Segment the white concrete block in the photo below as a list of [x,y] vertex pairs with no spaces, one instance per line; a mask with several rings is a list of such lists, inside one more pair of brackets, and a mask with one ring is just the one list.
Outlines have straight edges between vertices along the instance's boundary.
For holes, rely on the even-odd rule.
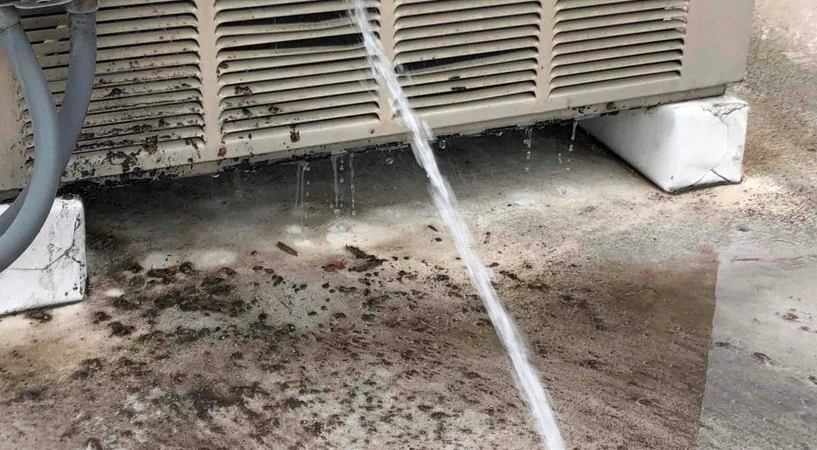
[[717,184],[742,182],[742,167],[748,119],[748,104],[742,100],[724,96],[622,112],[618,114],[585,120],[580,125],[661,188],[669,192]]
[[[77,199],[58,199],[54,204],[48,219],[40,233],[26,252],[10,267],[0,275],[0,314],[16,312],[78,301],[84,299],[86,278],[85,225],[83,203]],[[0,212],[5,211],[7,205],[0,205]]]

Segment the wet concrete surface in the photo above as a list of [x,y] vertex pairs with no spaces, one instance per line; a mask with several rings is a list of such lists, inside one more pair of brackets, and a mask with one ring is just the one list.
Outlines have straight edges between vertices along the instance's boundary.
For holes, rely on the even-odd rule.
[[[87,193],[90,274],[89,299],[77,305],[0,319],[0,449],[217,449],[536,448],[539,442],[512,380],[508,361],[428,200],[424,177],[406,150],[344,156],[336,215],[331,161],[311,161],[303,188],[304,208],[295,208],[297,164]],[[663,194],[584,134],[570,153],[570,124],[552,126],[534,133],[532,159],[526,162],[523,132],[450,141],[438,154],[502,298],[528,340],[534,362],[550,392],[570,449],[808,449],[817,436],[813,410],[817,391],[817,303],[815,214],[817,171],[814,71],[805,58],[788,58],[777,51],[799,43],[769,1],[761,0],[749,80],[735,91],[753,106],[745,184],[672,195]]]

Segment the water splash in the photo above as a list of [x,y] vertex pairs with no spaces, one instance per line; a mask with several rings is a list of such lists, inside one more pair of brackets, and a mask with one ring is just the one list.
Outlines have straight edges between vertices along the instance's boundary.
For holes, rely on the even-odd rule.
[[441,173],[430,144],[433,140],[433,136],[427,124],[419,119],[413,111],[393,69],[369,22],[363,0],[348,0],[353,20],[361,29],[364,45],[370,57],[370,65],[380,84],[386,87],[410,133],[413,153],[418,163],[425,171],[430,182],[429,189],[434,203],[449,232],[475,286],[483,301],[490,319],[493,324],[502,343],[510,357],[516,378],[517,385],[535,420],[537,430],[545,445],[551,450],[564,450],[565,446],[556,423],[554,414],[550,406],[549,398],[528,358],[528,353],[515,323],[500,301],[491,283],[488,271],[472,247],[470,233],[456,206],[457,202],[453,192]]

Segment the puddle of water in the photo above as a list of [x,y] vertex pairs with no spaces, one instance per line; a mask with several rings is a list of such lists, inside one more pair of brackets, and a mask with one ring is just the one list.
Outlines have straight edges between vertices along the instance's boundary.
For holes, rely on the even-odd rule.
[[457,208],[457,201],[452,190],[440,172],[430,144],[434,139],[431,131],[425,122],[421,121],[413,111],[392,67],[368,20],[364,0],[349,0],[353,20],[361,30],[372,69],[379,82],[388,89],[394,105],[410,132],[412,150],[418,163],[425,171],[430,183],[429,188],[432,199],[449,232],[474,284],[484,303],[490,319],[511,359],[517,385],[535,420],[536,428],[544,443],[551,450],[564,450],[565,448],[548,396],[537,374],[529,360],[527,349],[515,323],[500,301],[491,283],[488,271],[472,247],[470,233]]

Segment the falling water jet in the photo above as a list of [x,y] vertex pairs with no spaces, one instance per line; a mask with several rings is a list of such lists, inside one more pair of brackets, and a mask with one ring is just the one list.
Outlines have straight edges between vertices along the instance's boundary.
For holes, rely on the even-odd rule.
[[370,57],[370,64],[375,77],[387,88],[402,119],[410,132],[412,150],[418,163],[425,171],[430,182],[429,188],[432,199],[449,232],[475,286],[483,301],[490,319],[511,360],[517,385],[535,420],[536,429],[544,443],[550,450],[564,450],[565,446],[550,406],[549,398],[528,358],[528,352],[514,321],[502,305],[492,284],[486,268],[472,247],[470,233],[456,206],[457,202],[453,192],[441,173],[430,144],[433,140],[433,136],[427,124],[419,119],[413,111],[392,67],[368,20],[364,0],[349,0],[352,19],[361,30],[364,45]]

